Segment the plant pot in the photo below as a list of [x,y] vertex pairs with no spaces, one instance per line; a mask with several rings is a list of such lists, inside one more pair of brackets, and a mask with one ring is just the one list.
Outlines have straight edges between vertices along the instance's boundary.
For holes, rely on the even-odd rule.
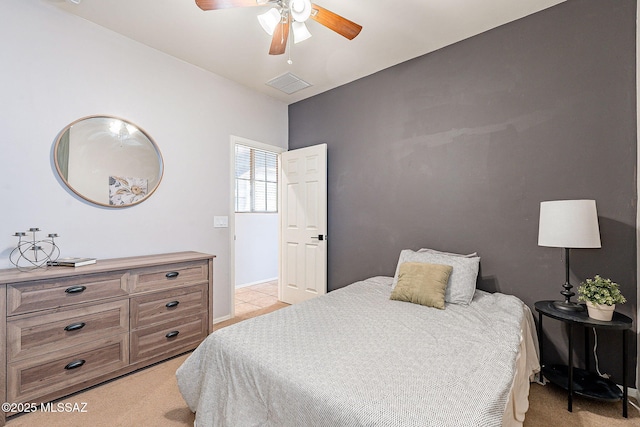
[[615,310],[615,304],[610,306],[606,305],[597,304],[587,301],[586,303],[588,312],[588,316],[596,320],[605,321],[611,321]]

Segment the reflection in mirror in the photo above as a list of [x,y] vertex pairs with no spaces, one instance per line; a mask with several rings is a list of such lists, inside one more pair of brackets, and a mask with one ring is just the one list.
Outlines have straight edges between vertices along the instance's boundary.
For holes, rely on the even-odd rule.
[[54,148],[54,163],[60,176],[68,187],[75,193],[86,200],[99,205],[113,207],[122,207],[134,205],[143,201],[153,193],[159,184],[163,174],[163,162],[161,154],[155,143],[142,129],[127,121],[119,118],[106,116],[90,116],[76,121],[67,126],[60,134]]

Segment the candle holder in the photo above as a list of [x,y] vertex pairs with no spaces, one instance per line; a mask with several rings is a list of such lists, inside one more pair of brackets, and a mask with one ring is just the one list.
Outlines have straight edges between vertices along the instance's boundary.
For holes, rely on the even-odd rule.
[[[55,233],[48,234],[47,238],[39,240],[35,235],[41,230],[37,228],[31,228],[26,232],[17,232],[13,235],[19,238],[17,246],[10,254],[10,260],[20,271],[29,271],[40,268],[47,268],[51,262],[56,261],[60,255],[60,251],[55,242],[55,238],[60,237]],[[31,238],[28,240],[28,233],[31,233]]]

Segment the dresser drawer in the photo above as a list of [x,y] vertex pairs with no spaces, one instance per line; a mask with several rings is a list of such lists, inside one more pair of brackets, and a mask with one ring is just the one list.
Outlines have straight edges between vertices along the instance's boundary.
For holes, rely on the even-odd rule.
[[180,286],[208,282],[208,261],[202,261],[174,264],[169,264],[162,266],[137,270],[131,275],[132,288],[131,286],[132,293],[138,293],[173,288]]
[[123,272],[88,275],[30,282],[23,284],[11,284],[7,286],[7,316],[41,310],[50,309],[113,297],[127,295],[127,274]]
[[39,312],[11,318],[7,321],[7,353],[9,362],[50,352],[54,352],[100,338],[127,333],[129,320],[129,307],[128,299],[94,305],[84,305],[80,307],[48,312]]
[[169,357],[195,348],[207,335],[208,317],[206,312],[200,313],[202,314],[186,317],[172,322],[168,322],[131,332],[131,363],[154,357],[161,354]]
[[151,294],[142,295],[131,298],[130,313],[131,311],[131,329],[137,329],[159,323],[175,320],[207,311],[208,303],[208,287],[207,283],[188,287],[169,290]]
[[91,343],[73,347],[53,354],[39,356],[8,364],[7,402],[28,402],[45,395],[77,385],[80,390],[83,382],[99,377],[127,366],[129,350],[128,345],[128,334],[123,334],[118,336],[97,340]]

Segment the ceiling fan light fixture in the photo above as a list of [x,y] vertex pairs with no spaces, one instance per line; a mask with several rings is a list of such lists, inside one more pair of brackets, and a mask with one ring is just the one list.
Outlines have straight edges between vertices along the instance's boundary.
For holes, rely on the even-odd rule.
[[258,15],[258,20],[260,24],[264,30],[267,34],[272,35],[276,27],[281,20],[281,15],[277,8],[273,8],[262,14]]
[[293,20],[302,23],[306,21],[310,16],[312,11],[311,2],[310,0],[291,0],[290,5],[290,9]]
[[292,27],[294,38],[294,43],[296,44],[305,40],[306,40],[312,36],[307,27],[303,22],[292,21]]

